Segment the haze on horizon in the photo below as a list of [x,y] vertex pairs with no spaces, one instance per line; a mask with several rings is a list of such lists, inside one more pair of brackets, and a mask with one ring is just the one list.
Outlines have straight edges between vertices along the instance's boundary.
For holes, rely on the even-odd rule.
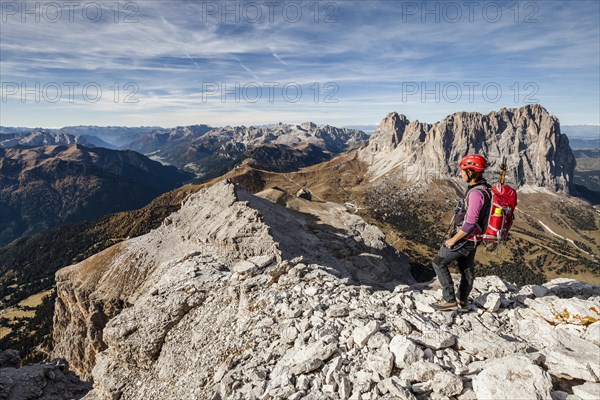
[[434,122],[456,111],[478,111],[482,113],[534,103],[542,104],[565,125],[599,125],[600,117],[600,4],[596,1],[558,2],[551,1],[413,2],[276,1],[272,2],[111,1],[91,2],[18,2],[1,0],[0,49],[1,100],[0,126],[57,127],[72,125],[178,126],[201,123],[215,126],[284,123],[310,121],[340,126],[377,124],[389,111],[399,111],[412,120]]

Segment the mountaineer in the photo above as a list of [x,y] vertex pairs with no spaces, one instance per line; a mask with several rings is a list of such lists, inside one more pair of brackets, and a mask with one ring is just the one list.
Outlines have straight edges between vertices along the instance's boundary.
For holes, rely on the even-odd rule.
[[[438,253],[433,259],[432,264],[443,291],[443,299],[431,306],[437,310],[445,310],[456,309],[458,304],[462,308],[466,308],[469,294],[472,288],[475,276],[474,267],[474,259],[477,247],[481,242],[478,237],[486,228],[492,198],[491,187],[483,177],[483,173],[487,167],[487,161],[483,156],[476,154],[469,154],[459,162],[460,176],[468,185],[462,204],[457,209],[453,218],[455,233],[451,238],[445,240]],[[457,262],[461,277],[457,297],[455,293],[454,284],[448,268],[453,261]]]

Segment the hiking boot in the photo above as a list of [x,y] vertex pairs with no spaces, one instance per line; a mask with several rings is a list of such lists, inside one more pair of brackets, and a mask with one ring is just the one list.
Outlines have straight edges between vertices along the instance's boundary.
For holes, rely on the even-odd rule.
[[461,312],[468,312],[469,310],[469,303],[466,301],[460,301],[459,299],[458,304],[458,311]]
[[457,302],[455,301],[449,301],[441,300],[441,301],[431,304],[431,307],[438,311],[445,310],[452,310],[457,308]]

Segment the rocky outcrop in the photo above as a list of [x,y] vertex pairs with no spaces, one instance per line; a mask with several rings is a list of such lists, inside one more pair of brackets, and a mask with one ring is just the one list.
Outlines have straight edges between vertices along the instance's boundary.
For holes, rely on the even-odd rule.
[[393,112],[387,115],[367,143],[359,152],[359,158],[367,163],[373,179],[393,172],[410,181],[457,177],[458,160],[470,153],[480,153],[491,161],[491,173],[497,172],[502,154],[508,157],[507,182],[518,187],[528,185],[545,187],[553,191],[569,192],[572,186],[575,161],[567,136],[561,133],[558,118],[549,114],[546,109],[538,105],[528,105],[517,109],[503,109],[485,115],[473,112],[459,112],[448,116],[441,121],[433,124],[410,121],[404,116]]
[[600,287],[569,280],[556,280],[542,286],[518,287],[493,276],[476,278],[471,303],[466,311],[435,312],[429,304],[441,298],[441,290],[434,284],[414,284],[404,260],[385,244],[381,232],[336,204],[312,202],[272,189],[255,197],[225,181],[188,197],[180,211],[167,218],[161,227],[145,235],[128,241],[57,273],[58,298],[54,333],[56,354],[65,356],[83,376],[94,378],[94,389],[85,399],[153,399],[176,398],[237,399],[503,399],[509,397],[580,399],[576,393],[594,393],[600,380],[598,333]]
[[28,400],[32,399],[47,400],[80,399],[86,395],[92,387],[91,383],[81,381],[73,372],[69,371],[69,367],[65,360],[57,359],[47,364],[35,364],[19,367],[20,358],[17,350],[5,350],[0,353],[0,398],[8,400]]
[[[302,258],[307,265],[319,263],[324,273],[331,274],[351,283],[391,289],[396,284],[413,282],[406,258],[387,245],[381,232],[341,206],[333,203],[316,203],[290,196],[289,205],[294,211],[248,193],[227,182],[223,182],[189,197],[178,212],[168,217],[160,228],[143,236],[120,243],[78,264],[59,271],[56,276],[58,294],[54,322],[55,354],[67,358],[75,371],[88,379],[98,353],[111,346],[115,334],[105,327],[108,321],[142,303],[151,308],[138,314],[140,324],[147,322],[152,335],[161,331],[165,334],[183,318],[202,309],[221,314],[225,320],[214,324],[208,320],[201,323],[217,327],[224,323],[238,324],[233,316],[227,313],[233,303],[229,297],[220,297],[228,290],[227,282],[232,273],[244,276],[269,267],[269,279],[276,280],[290,268],[290,260]],[[163,337],[145,350],[139,356],[152,359],[160,354],[163,343]],[[134,327],[136,333],[130,332],[126,335],[133,339],[144,332]],[[219,299],[203,304],[216,294]],[[266,282],[256,282],[260,287]]]

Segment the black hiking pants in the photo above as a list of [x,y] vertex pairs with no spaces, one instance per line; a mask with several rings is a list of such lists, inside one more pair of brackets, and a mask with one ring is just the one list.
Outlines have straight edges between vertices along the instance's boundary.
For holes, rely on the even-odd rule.
[[446,301],[456,301],[457,298],[455,294],[454,284],[448,267],[453,261],[457,262],[461,277],[458,292],[458,301],[466,302],[472,289],[475,276],[474,267],[474,259],[476,251],[476,244],[472,241],[467,241],[461,248],[460,243],[452,249],[443,246],[433,260],[432,265],[443,289],[443,299]]

